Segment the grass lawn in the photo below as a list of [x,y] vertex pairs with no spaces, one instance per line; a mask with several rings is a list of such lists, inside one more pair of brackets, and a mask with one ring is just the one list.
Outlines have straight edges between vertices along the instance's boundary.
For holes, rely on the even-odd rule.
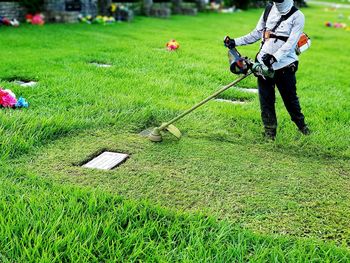
[[[176,125],[185,133],[180,142],[166,135],[163,144],[154,144],[137,135],[145,128],[159,124],[181,112],[235,78],[228,70],[226,51],[222,45],[223,35],[240,36],[254,27],[262,10],[255,10],[234,14],[201,14],[195,17],[175,16],[168,20],[139,17],[133,22],[107,26],[93,25],[48,25],[40,27],[1,28],[0,49],[0,84],[27,98],[32,106],[27,110],[0,110],[0,262],[67,262],[164,261],[271,262],[350,262],[350,161],[350,82],[349,78],[350,32],[340,29],[326,28],[323,22],[337,20],[339,12],[326,12],[321,8],[311,7],[304,10],[307,21],[306,31],[313,40],[312,49],[302,55],[298,75],[298,92],[305,115],[313,133],[307,137],[301,136],[291,122],[279,96],[277,103],[279,125],[277,141],[269,144],[262,139],[258,95],[231,88],[223,97],[246,100],[247,104],[239,105],[211,102]],[[128,152],[132,157],[118,169],[106,172],[80,168],[78,164],[103,149]],[[181,50],[171,53],[164,50],[165,43],[174,37],[181,43]],[[23,88],[10,81],[18,78],[39,81],[35,88]],[[242,54],[253,57],[258,48],[258,44],[240,49]],[[244,88],[254,88],[256,80],[252,76],[240,85]],[[112,68],[97,68],[89,62],[111,63]],[[346,17],[350,15],[350,10],[340,10]]]
[[314,0],[312,1],[327,2],[335,3],[346,4],[350,4],[350,0]]

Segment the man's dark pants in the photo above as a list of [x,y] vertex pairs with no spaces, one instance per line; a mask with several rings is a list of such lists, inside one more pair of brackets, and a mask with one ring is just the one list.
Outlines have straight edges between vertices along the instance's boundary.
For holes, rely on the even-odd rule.
[[258,77],[258,83],[260,103],[262,120],[266,131],[270,131],[274,135],[276,134],[277,122],[276,114],[275,109],[275,86],[277,86],[282,98],[286,108],[291,116],[292,121],[296,124],[299,129],[302,129],[305,125],[304,116],[301,111],[299,100],[297,96],[296,89],[296,78],[295,74],[298,68],[298,62],[294,62],[294,63],[284,68],[275,71],[275,75],[274,78],[269,78],[263,79],[262,77]]

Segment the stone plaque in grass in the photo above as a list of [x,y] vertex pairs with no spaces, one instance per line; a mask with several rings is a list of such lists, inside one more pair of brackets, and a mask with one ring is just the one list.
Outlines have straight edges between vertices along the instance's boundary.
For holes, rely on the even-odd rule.
[[82,165],[82,167],[96,169],[106,170],[110,170],[122,164],[130,156],[127,154],[114,152],[110,152],[106,151],[101,154],[86,163],[87,164]]
[[258,93],[258,89],[254,88],[235,88],[238,90],[243,92],[256,93],[257,94]]
[[91,62],[90,64],[95,66],[97,67],[104,68],[108,68],[113,66],[110,64],[101,63],[95,62]]
[[248,102],[239,100],[223,99],[219,98],[218,99],[214,99],[216,100],[214,101],[223,102],[234,104],[245,104]]
[[23,87],[33,87],[38,83],[35,81],[26,81],[20,80],[16,80],[13,82]]

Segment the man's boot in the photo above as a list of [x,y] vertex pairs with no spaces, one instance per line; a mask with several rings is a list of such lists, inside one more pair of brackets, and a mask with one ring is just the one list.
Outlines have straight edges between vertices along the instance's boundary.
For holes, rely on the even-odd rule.
[[274,141],[276,137],[276,128],[267,128],[265,127],[264,137],[268,140],[270,140]]
[[298,127],[300,132],[304,135],[310,135],[311,133],[311,132],[309,128],[305,123],[303,126]]

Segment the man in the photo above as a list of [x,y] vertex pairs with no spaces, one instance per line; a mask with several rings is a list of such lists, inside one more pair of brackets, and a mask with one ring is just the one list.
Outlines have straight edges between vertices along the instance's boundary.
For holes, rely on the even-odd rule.
[[290,115],[292,120],[303,134],[308,135],[310,131],[304,120],[296,90],[296,79],[295,74],[298,68],[298,57],[295,51],[298,41],[303,31],[305,19],[303,13],[293,6],[293,0],[274,0],[272,5],[268,6],[262,15],[255,29],[249,34],[239,38],[234,39],[226,38],[225,45],[230,48],[251,44],[256,42],[262,38],[262,42],[261,47],[257,55],[256,60],[275,70],[275,76],[271,78],[258,77],[258,86],[262,120],[264,125],[266,138],[274,140],[276,136],[277,122],[275,107],[275,86],[277,86],[285,105]]

